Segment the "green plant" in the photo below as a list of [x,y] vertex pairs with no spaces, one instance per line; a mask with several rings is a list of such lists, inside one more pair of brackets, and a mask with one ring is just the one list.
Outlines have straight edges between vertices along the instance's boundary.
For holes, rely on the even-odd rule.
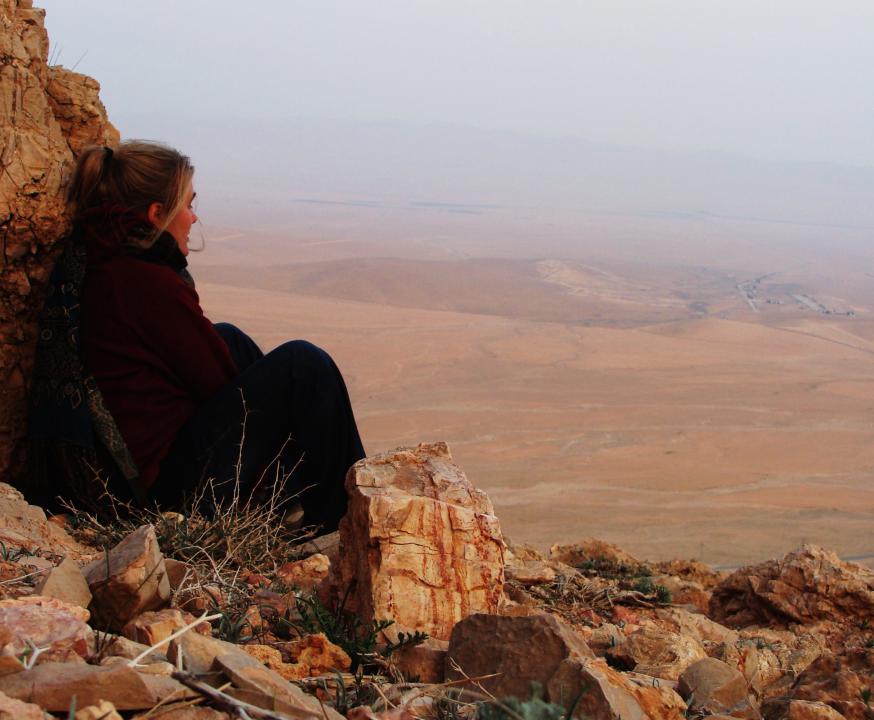
[[650,568],[642,564],[627,564],[614,559],[599,556],[597,557],[589,557],[576,565],[577,570],[587,576],[597,576],[609,579],[631,578],[651,575]]
[[867,707],[870,707],[870,703],[872,698],[872,690],[870,686],[859,691],[860,697]]
[[216,609],[221,615],[213,627],[213,633],[216,638],[235,644],[239,644],[248,640],[253,636],[254,632],[250,621],[244,612]]
[[371,664],[375,656],[386,658],[401,648],[419,644],[428,638],[427,634],[417,631],[413,633],[398,632],[398,641],[386,643],[379,648],[380,634],[394,623],[390,620],[375,620],[366,624],[354,613],[345,608],[351,591],[350,586],[335,610],[328,609],[315,594],[296,596],[296,608],[299,618],[295,620],[287,618],[283,621],[303,634],[324,633],[329,640],[343,649],[349,656],[352,661],[351,669],[354,674],[359,667]]
[[633,589],[645,595],[651,595],[656,592],[656,588],[650,576],[641,576],[634,584]]
[[667,605],[671,604],[672,600],[672,596],[669,588],[662,584],[658,584],[655,586],[656,596],[657,600],[660,604]]
[[36,552],[32,552],[22,547],[9,547],[0,539],[0,560],[10,562],[14,562],[24,557],[32,557],[36,555]]
[[542,686],[536,682],[531,683],[531,697],[525,701],[521,701],[514,697],[485,701],[478,705],[478,715],[480,720],[570,720],[583,692],[579,694],[568,709],[560,705],[547,702],[542,699]]

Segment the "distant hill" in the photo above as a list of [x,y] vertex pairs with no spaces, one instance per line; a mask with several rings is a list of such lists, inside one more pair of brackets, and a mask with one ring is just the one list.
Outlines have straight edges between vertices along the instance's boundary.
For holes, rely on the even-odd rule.
[[551,138],[449,125],[413,125],[388,122],[372,123],[319,119],[287,119],[209,118],[181,121],[179,117],[122,117],[118,120],[129,136],[143,135],[172,141],[194,157],[212,197],[212,209],[226,221],[239,222],[241,217],[287,217],[296,201],[326,201],[392,209],[424,206],[456,213],[483,213],[496,206],[677,217],[714,217],[846,227],[874,227],[874,168],[821,164],[776,163],[718,152],[683,153],[644,148],[600,145],[573,138]]

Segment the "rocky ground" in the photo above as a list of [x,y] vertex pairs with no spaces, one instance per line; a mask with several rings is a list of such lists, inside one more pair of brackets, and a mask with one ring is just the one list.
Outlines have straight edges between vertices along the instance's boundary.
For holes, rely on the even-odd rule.
[[874,573],[816,546],[804,546],[784,557],[725,574],[693,561],[649,564],[597,539],[551,548],[547,555],[505,541],[487,495],[473,488],[442,443],[372,457],[357,464],[347,479],[351,505],[338,534],[314,538],[283,525],[283,508],[219,507],[218,519],[198,512],[130,515],[115,507],[105,519],[73,513],[48,518],[7,485],[0,488],[0,718],[162,718],[166,720],[236,718],[475,718],[515,720],[724,717],[799,720],[811,718],[874,718]]

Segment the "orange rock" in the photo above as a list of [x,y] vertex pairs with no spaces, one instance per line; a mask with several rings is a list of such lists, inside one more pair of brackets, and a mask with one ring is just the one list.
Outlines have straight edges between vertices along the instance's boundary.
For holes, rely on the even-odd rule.
[[315,589],[329,575],[331,566],[330,559],[325,555],[318,552],[302,560],[286,563],[279,568],[276,575],[278,579],[302,592],[309,592]]
[[285,644],[283,648],[297,664],[305,667],[309,670],[303,677],[319,675],[336,670],[345,671],[351,669],[351,660],[348,655],[343,649],[329,641],[323,633],[317,633]]
[[113,703],[107,701],[103,701],[97,704],[88,706],[81,709],[76,712],[74,720],[123,720],[122,716],[119,715]]
[[553,616],[544,614],[527,617],[510,617],[476,614],[462,620],[453,629],[447,653],[446,676],[447,680],[496,675],[481,681],[482,688],[497,697],[513,696],[526,699],[530,693],[531,682],[538,682],[544,688],[562,662],[568,658],[589,659],[594,657],[592,651],[568,624]]
[[39,595],[51,597],[85,608],[89,606],[92,596],[83,574],[77,563],[70,558],[65,558],[60,564],[50,570],[36,586],[34,591]]
[[678,693],[689,702],[691,710],[713,714],[721,713],[741,718],[762,718],[743,675],[736,669],[715,658],[707,657],[692,664],[680,674]]
[[122,630],[122,635],[132,641],[150,646],[161,642],[194,619],[190,615],[186,618],[180,610],[172,609],[166,609],[158,611],[150,611],[141,614],[127,623]]
[[711,590],[727,577],[727,572],[714,570],[709,566],[697,560],[677,560],[654,563],[653,567],[654,572],[676,577],[684,581],[697,583],[706,590]]
[[611,543],[595,538],[586,538],[576,543],[564,545],[555,544],[551,547],[549,553],[550,560],[564,563],[573,567],[580,567],[592,562],[597,569],[598,565],[608,565],[617,570],[635,570],[643,564],[626,551]]
[[[65,556],[77,561],[89,559],[95,555],[94,550],[76,542],[59,524],[48,521],[43,510],[36,506],[28,504],[19,491],[4,483],[0,483],[0,540],[9,548],[24,548],[30,550],[38,548],[51,548],[54,553]],[[19,567],[17,575],[22,574]]]
[[0,691],[14,698],[31,700],[50,712],[67,712],[75,695],[80,706],[98,704],[105,700],[112,702],[118,710],[134,710],[151,708],[161,700],[172,694],[180,700],[194,695],[170,678],[140,673],[128,666],[115,666],[73,665],[66,663],[46,663],[24,672],[0,677]]
[[677,680],[682,672],[693,663],[706,657],[705,650],[699,641],[692,636],[675,634],[654,629],[645,628],[630,634],[617,647],[608,649],[605,655],[620,667],[654,677],[672,680]]
[[0,720],[44,720],[48,717],[38,705],[11,698],[0,691]]
[[114,630],[120,630],[129,620],[146,611],[159,609],[167,604],[171,593],[163,557],[160,551],[153,525],[144,525],[128,535],[110,551],[82,569],[94,597],[92,606],[99,622]]
[[56,599],[39,596],[29,596],[13,600],[0,600],[0,643],[0,654],[18,656],[30,651],[27,640],[37,647],[52,651],[57,658],[75,654],[84,657],[89,654],[89,646],[92,633],[86,622],[89,618],[88,610]]
[[572,717],[582,719],[596,718],[600,720],[683,720],[686,716],[686,705],[675,691],[650,678],[636,678],[619,672],[608,666],[602,659],[588,660],[569,659],[563,662],[547,685],[548,697],[554,702],[564,702],[568,704],[574,699],[578,698]]
[[391,659],[406,679],[418,678],[418,682],[435,684],[443,682],[445,675],[445,667],[448,648],[448,642],[430,639],[419,645],[403,647],[391,655]]
[[815,545],[805,545],[782,558],[739,569],[720,584],[713,592],[710,605],[710,616],[716,620],[732,626],[767,625],[784,627],[791,623],[809,623],[821,620],[842,620],[856,624],[863,621],[874,621],[874,571],[856,564],[842,561],[833,553]]
[[279,650],[271,646],[256,644],[241,645],[241,649],[249,655],[269,667],[274,667],[282,664],[282,655]]
[[640,622],[640,613],[637,611],[622,605],[617,605],[612,608],[611,614],[613,622],[617,624],[638,625]]
[[476,612],[497,613],[504,584],[504,545],[498,521],[486,494],[474,488],[452,459],[445,442],[402,449],[361,460],[350,469],[346,481],[350,506],[340,525],[341,552],[331,576],[337,599],[355,582],[347,607],[367,622],[377,619],[394,620],[391,632],[420,630],[437,639],[448,639],[453,626],[464,617]]
[[870,691],[874,688],[874,648],[856,648],[841,656],[825,653],[810,665],[795,679],[790,695],[790,699],[825,703],[837,710],[847,718],[868,718],[872,716]]

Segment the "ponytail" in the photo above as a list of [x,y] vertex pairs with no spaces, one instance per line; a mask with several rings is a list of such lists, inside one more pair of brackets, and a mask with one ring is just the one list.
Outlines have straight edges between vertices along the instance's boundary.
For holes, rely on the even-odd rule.
[[117,150],[100,146],[88,146],[79,156],[66,199],[74,222],[80,221],[87,215],[95,211],[121,210],[145,217],[152,203],[159,202],[163,206],[164,224],[143,241],[146,247],[152,244],[182,208],[194,169],[188,157],[169,147],[155,142],[132,140],[121,143]]

